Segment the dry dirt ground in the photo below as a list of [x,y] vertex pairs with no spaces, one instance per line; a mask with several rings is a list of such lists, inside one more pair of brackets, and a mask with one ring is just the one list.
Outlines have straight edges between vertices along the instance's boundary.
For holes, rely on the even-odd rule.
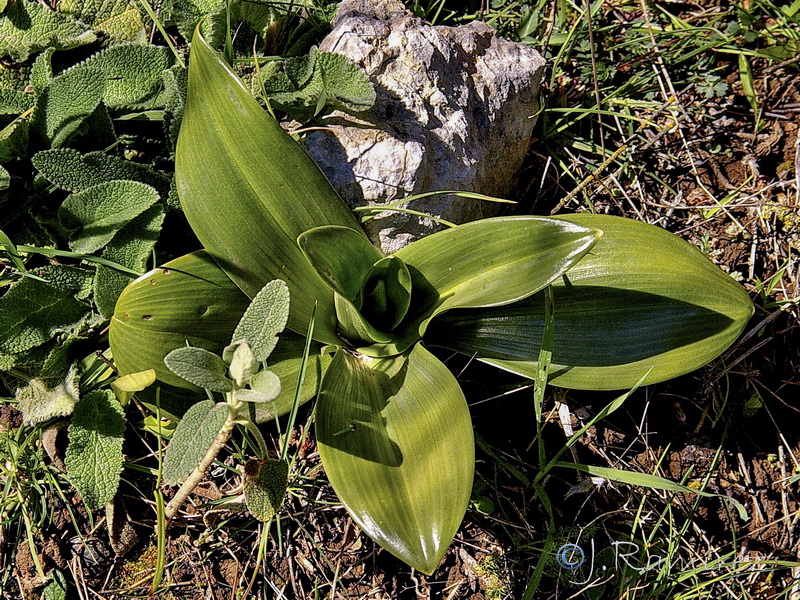
[[[742,521],[718,500],[605,483],[568,472],[558,473],[545,483],[554,513],[557,544],[574,539],[633,539],[649,534],[665,543],[679,538],[677,554],[685,562],[673,569],[673,576],[723,556],[799,561],[798,484],[790,480],[800,465],[800,368],[798,306],[787,302],[798,298],[800,219],[798,132],[800,128],[800,74],[796,60],[781,64],[752,61],[762,112],[757,129],[732,62],[720,65],[730,87],[726,96],[708,99],[691,86],[678,91],[669,109],[644,115],[657,124],[632,138],[608,132],[603,142],[610,148],[622,148],[620,159],[593,175],[576,160],[572,166],[586,182],[580,189],[547,159],[560,150],[547,140],[534,139],[518,195],[520,210],[540,214],[587,209],[587,194],[596,211],[633,217],[668,229],[702,248],[719,267],[737,276],[758,307],[745,336],[724,357],[699,372],[640,391],[619,412],[591,430],[573,454],[582,463],[655,473],[740,500],[750,513],[750,521]],[[448,362],[470,395],[479,440],[477,492],[461,530],[439,569],[430,577],[419,575],[380,549],[353,524],[325,481],[311,436],[298,451],[301,457],[280,523],[272,526],[264,557],[259,556],[260,525],[238,515],[210,511],[209,504],[237,483],[224,468],[216,468],[167,537],[167,565],[159,598],[185,600],[252,598],[488,599],[521,598],[544,548],[549,519],[535,492],[524,483],[535,475],[536,451],[527,449],[534,436],[530,389],[525,382],[452,357]],[[76,498],[50,498],[53,518],[34,545],[43,565],[60,569],[79,585],[73,597],[108,600],[149,595],[155,561],[154,512],[150,477],[126,470],[116,521],[128,519],[127,539],[110,544],[107,521],[102,512],[91,522]],[[742,584],[757,598],[799,597],[790,591],[800,575],[798,569],[786,568],[772,573],[753,569],[739,575]],[[616,598],[614,582],[593,593],[572,585],[549,560],[534,598]],[[19,544],[9,598],[35,597],[42,588],[27,544]],[[550,391],[546,409],[557,400],[569,407],[573,426],[598,411],[613,395]],[[545,433],[552,449],[565,438],[558,415],[551,414]],[[713,598],[739,589],[724,581],[711,588]],[[591,93],[586,84],[581,89],[553,89],[550,94]],[[1,416],[7,427],[19,424],[6,406]],[[637,68],[654,68],[654,59],[645,57]],[[637,584],[656,586],[645,572]],[[686,582],[659,596],[668,598]],[[133,441],[128,454],[143,450]]]

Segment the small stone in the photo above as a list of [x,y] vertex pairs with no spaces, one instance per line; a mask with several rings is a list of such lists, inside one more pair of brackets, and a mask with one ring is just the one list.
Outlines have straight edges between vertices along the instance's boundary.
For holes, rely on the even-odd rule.
[[[377,90],[377,101],[371,110],[356,116],[334,111],[325,121],[326,131],[311,131],[304,142],[307,150],[351,207],[384,205],[414,194],[443,190],[467,191],[506,198],[515,188],[515,176],[527,151],[538,108],[539,85],[545,62],[531,47],[502,39],[491,27],[479,21],[457,27],[433,26],[410,14],[399,0],[345,0],[340,4],[331,32],[320,45],[320,50],[342,54],[364,69]],[[415,238],[442,228],[432,220],[406,214],[385,212],[365,224],[369,237],[386,252],[394,252]],[[503,205],[448,195],[429,197],[409,204],[409,208],[459,223],[497,214]]]

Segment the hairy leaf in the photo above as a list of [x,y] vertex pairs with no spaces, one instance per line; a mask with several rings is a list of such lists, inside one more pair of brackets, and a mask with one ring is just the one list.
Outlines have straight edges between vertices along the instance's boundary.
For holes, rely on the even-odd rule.
[[32,95],[13,89],[0,88],[0,114],[7,115],[11,114],[16,115],[22,113],[32,107],[34,98]]
[[103,73],[106,79],[106,83],[103,98],[106,105],[111,108],[147,108],[162,107],[164,100],[161,94],[163,90],[162,72],[173,64],[175,58],[168,48],[136,44],[122,44],[102,50],[71,70],[95,69]]
[[134,0],[63,0],[58,3],[59,12],[67,14],[81,22],[89,24],[93,30],[106,34],[110,39],[117,42],[136,41],[142,43],[146,42],[144,27],[138,5]]
[[54,72],[52,66],[52,57],[56,48],[49,47],[37,56],[32,67],[30,77],[30,84],[33,88],[36,95],[41,94],[47,88],[54,77]]
[[[292,298],[288,327],[298,333],[305,333],[309,316],[318,301],[315,336],[319,341],[337,343],[332,292],[305,259],[296,242],[299,235],[317,226],[342,225],[364,234],[350,211],[312,160],[302,149],[255,100],[219,54],[199,34],[194,37],[190,59],[189,92],[176,154],[176,184],[186,216],[203,245],[240,288],[252,298],[267,281],[280,278],[287,282]],[[253,244],[253,240],[270,240],[263,244]]]
[[58,214],[60,220],[67,227],[77,231],[70,241],[70,247],[75,252],[92,253],[105,246],[124,225],[154,204],[159,198],[156,190],[145,184],[132,181],[111,181],[106,183],[102,183],[73,194],[66,199],[59,209]]
[[338,352],[324,378],[316,410],[316,429],[321,459],[332,485],[348,511],[369,536],[387,550],[423,573],[430,574],[438,565],[463,519],[472,489],[474,466],[474,443],[468,407],[457,381],[442,363],[417,343],[408,356],[366,361],[343,351]]
[[[107,245],[102,254],[103,258],[142,273],[157,241],[164,219],[164,212],[160,206],[153,206],[125,225]],[[124,289],[135,277],[103,265],[97,265],[94,283],[94,300],[102,317],[109,320],[113,314],[117,299]]]
[[348,111],[357,112],[368,110],[373,106],[376,96],[374,88],[365,72],[342,55],[328,52],[320,52],[316,47],[312,47],[308,55],[284,60],[282,72],[269,69],[262,72],[267,76],[261,79],[268,99],[279,103],[294,106],[315,108],[322,104],[330,104]]
[[260,403],[270,403],[275,401],[281,393],[281,382],[279,377],[271,371],[267,370],[263,370],[255,374],[250,382],[250,389],[238,390],[235,395],[237,399],[247,402]]
[[38,97],[32,119],[32,124],[40,146],[49,147],[62,146],[76,133],[83,122],[92,115],[101,103],[106,82],[104,74],[96,69],[85,68],[64,73],[54,78],[49,85]]
[[56,417],[70,416],[79,400],[79,393],[78,386],[80,375],[77,366],[73,365],[65,377],[54,387],[47,386],[47,381],[39,378],[33,380],[25,387],[17,389],[15,394],[19,409],[23,414],[24,424],[32,425],[44,422]]
[[65,459],[69,478],[89,508],[94,510],[100,508],[112,499],[118,488],[122,466],[122,449],[125,419],[121,406],[111,391],[94,391],[83,397],[75,407],[69,431],[69,444]]
[[29,138],[29,127],[30,121],[19,117],[0,131],[0,163],[4,163],[27,155]]
[[220,357],[202,348],[192,347],[184,347],[175,349],[164,357],[164,362],[171,371],[183,379],[199,387],[219,392],[226,392],[231,390],[232,382],[227,376],[227,365]]
[[24,278],[15,284],[0,300],[0,352],[12,354],[19,353],[46,343],[59,333],[70,331],[81,321],[88,307],[76,299],[71,290],[30,278]]
[[84,26],[61,14],[54,12],[38,2],[16,1],[11,3],[0,16],[0,58],[7,56],[17,62],[23,62],[33,53],[45,49],[49,46],[63,50],[95,42],[96,36]]
[[288,287],[282,280],[273,280],[265,285],[256,295],[234,331],[231,342],[236,343],[243,339],[247,341],[257,361],[263,361],[267,359],[278,342],[278,335],[285,328],[289,313],[290,299]]
[[119,157],[101,152],[94,152],[83,154],[69,147],[38,152],[32,158],[33,165],[52,183],[69,192],[80,192],[95,185],[115,180],[123,180],[138,181],[151,186],[157,190],[162,200],[169,195],[170,178],[149,166],[132,162]]
[[245,467],[244,489],[245,499],[248,511],[256,518],[266,522],[273,518],[280,508],[284,500],[288,483],[289,466],[285,461],[277,460],[251,460]]
[[176,484],[188,477],[201,461],[224,425],[228,416],[228,405],[224,403],[215,403],[211,400],[204,400],[192,406],[185,414],[178,424],[171,438],[165,454],[162,473],[164,482],[170,484]]

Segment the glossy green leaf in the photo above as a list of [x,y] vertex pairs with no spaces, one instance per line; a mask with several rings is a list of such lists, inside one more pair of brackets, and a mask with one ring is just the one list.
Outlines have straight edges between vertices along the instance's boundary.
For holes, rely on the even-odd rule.
[[297,237],[316,226],[341,225],[363,234],[353,215],[312,160],[302,149],[257,102],[219,54],[197,33],[193,39],[190,61],[188,95],[176,152],[176,184],[184,211],[194,231],[204,246],[243,291],[252,298],[269,280],[281,279],[287,282],[293,300],[287,327],[304,334],[315,301],[319,301],[315,337],[320,341],[337,343],[332,292],[307,261],[297,244]]
[[[421,239],[399,250],[396,255],[406,263],[412,276],[412,309],[420,316],[433,316],[453,308],[501,306],[526,297],[546,286],[581,259],[602,235],[600,231],[568,222],[539,217],[501,217],[471,222]],[[422,322],[420,334],[424,332],[426,321]]]
[[316,430],[321,458],[332,485],[346,508],[366,533],[387,550],[420,571],[429,574],[435,570],[461,523],[470,497],[474,470],[474,444],[469,412],[463,395],[455,379],[443,364],[419,344],[407,355],[381,360],[359,358],[345,351],[338,352],[325,375],[317,406]]
[[[187,343],[220,354],[231,339],[231,335],[249,303],[247,299],[210,257],[206,252],[197,252],[180,257],[141,277],[127,287],[118,301],[110,326],[109,339],[116,366],[124,374],[154,369],[159,381],[168,385],[161,395],[164,403],[175,404],[174,410],[204,396],[202,391],[172,373],[163,362],[167,353]],[[257,422],[263,422],[289,411],[296,390],[305,337],[285,331],[268,359],[269,368],[280,378],[282,385],[281,393],[272,406],[256,408]],[[321,346],[314,342],[300,400],[305,402],[315,395],[320,380],[330,361],[329,355],[320,353]],[[140,394],[142,401],[154,407],[156,399]]]
[[305,256],[320,276],[333,290],[352,302],[356,301],[365,278],[375,262],[382,258],[381,252],[363,235],[347,227],[337,226],[326,226],[312,229],[299,236],[298,243]]
[[393,338],[391,334],[381,331],[368,322],[354,304],[339,294],[335,294],[335,303],[339,336],[354,346],[364,345],[369,346],[375,343],[390,344]]
[[[554,341],[550,379],[554,385],[582,389],[622,389],[631,387],[652,368],[644,383],[650,384],[691,372],[717,357],[739,336],[753,312],[752,302],[740,285],[710,262],[700,251],[678,237],[657,227],[618,217],[583,214],[558,219],[601,230],[605,233],[589,254],[567,273],[567,280],[553,283],[555,320]],[[436,318],[425,340],[467,354],[527,377],[534,377],[541,339],[545,306],[542,293],[503,308],[454,311]]]
[[232,333],[248,305],[249,301],[216,264],[206,252],[198,252],[183,256],[147,273],[129,285],[119,297],[110,326],[109,339],[115,362],[122,375],[154,368],[160,381],[177,387],[197,389],[169,371],[164,364],[164,358],[169,352],[187,344],[220,353],[229,341]]
[[412,287],[412,280],[408,268],[398,256],[388,256],[376,262],[372,267],[365,278],[360,300],[361,312],[368,321],[388,330],[392,330],[400,324],[406,315],[410,306]]

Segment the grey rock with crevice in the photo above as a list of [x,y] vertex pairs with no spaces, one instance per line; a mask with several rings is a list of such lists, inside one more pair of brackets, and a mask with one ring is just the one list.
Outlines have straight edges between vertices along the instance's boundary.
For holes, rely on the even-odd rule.
[[[438,190],[459,190],[506,198],[515,188],[515,178],[527,150],[538,109],[538,92],[545,60],[532,48],[503,39],[489,26],[479,21],[457,27],[433,26],[410,14],[398,0],[346,0],[341,3],[333,23],[333,30],[320,45],[320,50],[341,53],[366,70],[377,91],[377,102],[371,111],[357,116],[336,111],[324,120],[328,130],[310,132],[304,146],[351,207],[385,205],[411,195]],[[384,212],[366,224],[368,234],[386,253],[395,251],[412,240],[442,227],[432,220],[406,214]],[[445,195],[414,201],[408,207],[458,224],[499,213],[503,205]]]

